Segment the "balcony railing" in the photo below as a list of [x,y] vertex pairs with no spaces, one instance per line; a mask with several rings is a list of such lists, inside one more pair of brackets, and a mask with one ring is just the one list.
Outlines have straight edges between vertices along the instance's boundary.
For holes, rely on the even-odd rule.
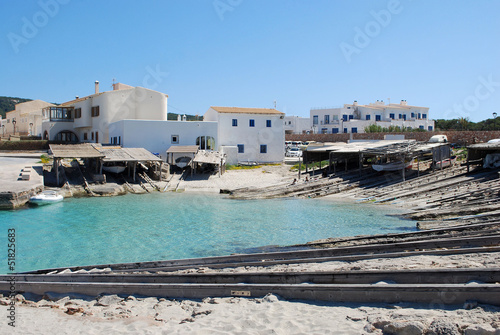
[[74,120],[74,108],[72,107],[59,107],[55,106],[57,107],[47,107],[43,109],[43,116],[44,120],[48,120],[56,122],[73,122]]

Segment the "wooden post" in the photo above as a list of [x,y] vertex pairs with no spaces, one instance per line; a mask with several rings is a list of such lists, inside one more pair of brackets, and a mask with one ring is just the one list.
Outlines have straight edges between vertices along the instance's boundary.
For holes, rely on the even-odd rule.
[[298,180],[300,180],[301,172],[301,166],[302,161],[299,156],[299,163],[298,176]]
[[363,158],[363,154],[360,150],[359,153],[359,173],[361,177],[362,171],[362,166]]
[[56,171],[56,182],[58,188],[59,186],[59,159],[55,158],[54,159],[54,163]]
[[133,166],[133,180],[135,183],[136,179],[136,169],[137,163],[138,162],[134,161]]

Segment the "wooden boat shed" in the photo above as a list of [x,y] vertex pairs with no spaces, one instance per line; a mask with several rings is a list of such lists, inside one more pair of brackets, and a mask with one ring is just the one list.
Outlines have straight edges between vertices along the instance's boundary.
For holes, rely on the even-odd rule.
[[96,174],[99,164],[102,165],[101,160],[106,156],[89,143],[83,143],[81,144],[50,144],[49,146],[51,154],[53,158],[53,167],[56,172],[56,181],[59,186],[59,169],[60,163],[62,159],[73,159],[71,158],[79,159],[92,159],[96,160]]
[[[162,171],[162,167],[163,161],[162,159],[143,148],[132,148],[110,147],[102,147],[98,150],[106,156],[102,160],[103,163],[115,163],[122,162],[126,164],[128,169],[128,174],[130,177],[131,169],[134,169],[132,174],[134,182],[135,180],[136,170],[138,163],[153,162],[160,162],[160,171]],[[100,174],[102,174],[102,163],[100,166]]]
[[225,164],[225,155],[220,152],[216,151],[206,150],[200,150],[198,145],[189,145],[187,146],[172,146],[166,151],[167,155],[167,163],[175,166],[175,159],[179,157],[190,157],[191,159],[190,163],[191,171],[191,176],[195,170],[197,164],[209,164],[218,166],[219,170],[219,177],[223,171]]
[[500,154],[500,142],[494,142],[492,143],[481,143],[469,145],[467,148],[467,171],[469,172],[470,168],[470,164],[483,164],[484,160],[488,154]]
[[[357,161],[361,173],[363,165],[363,161],[365,157],[375,157],[380,156],[387,157],[391,157],[398,160],[406,160],[417,156],[417,162],[419,163],[423,154],[427,153],[432,154],[434,162],[450,157],[449,143],[438,143],[418,142],[414,140],[386,140],[364,141],[360,140],[347,143],[342,142],[332,143],[326,143],[322,146],[316,146],[308,147],[303,153],[303,161],[306,165],[306,173],[308,170],[308,164],[316,161],[329,160],[329,171],[333,165],[335,174],[336,166],[339,162],[344,162],[346,171],[348,161]],[[403,168],[403,180],[405,178]]]
[[60,161],[63,159],[76,159],[95,160],[96,174],[102,175],[102,167],[104,162],[125,162],[129,167],[129,174],[130,172],[130,167],[133,167],[133,177],[135,182],[135,175],[137,164],[145,162],[160,162],[160,171],[161,171],[163,160],[155,155],[154,155],[144,148],[138,148],[104,147],[97,144],[85,143],[79,144],[63,144],[59,145],[53,144],[49,145],[51,154],[54,161],[54,168],[56,171],[56,181],[59,186],[59,171]]

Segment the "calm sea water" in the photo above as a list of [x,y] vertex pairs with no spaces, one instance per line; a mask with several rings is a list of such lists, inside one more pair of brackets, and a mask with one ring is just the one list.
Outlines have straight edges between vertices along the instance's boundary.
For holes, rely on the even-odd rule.
[[7,229],[14,228],[16,232],[16,272],[56,267],[185,258],[224,255],[268,245],[288,245],[302,243],[322,238],[407,231],[415,230],[415,222],[388,215],[390,208],[386,206],[334,201],[326,199],[282,199],[245,201],[229,199],[223,196],[211,194],[175,193],[157,193],[144,195],[130,195],[106,198],[69,198],[60,203],[48,206],[28,208],[14,211],[0,211],[0,241],[4,251],[0,253],[0,273],[10,272],[7,266]]

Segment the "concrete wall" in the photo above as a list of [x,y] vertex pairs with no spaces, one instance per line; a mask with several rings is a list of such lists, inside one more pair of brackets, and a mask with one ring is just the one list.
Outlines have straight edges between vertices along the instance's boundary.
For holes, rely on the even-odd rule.
[[[166,160],[166,151],[173,145],[196,145],[196,138],[202,136],[209,136],[215,138],[215,145],[217,146],[217,122],[193,121],[166,121],[144,120],[122,120],[110,124],[108,142],[115,137],[120,138],[121,146],[131,148],[144,148],[154,153],[159,153],[162,159]],[[172,136],[177,136],[179,143],[172,143]]]
[[[238,153],[238,162],[258,162],[263,163],[282,162],[284,158],[284,129],[283,120],[280,115],[264,114],[226,113],[218,113],[219,141],[219,146],[236,146],[240,144],[244,145],[244,153]],[[261,145],[267,145],[267,153],[261,153],[260,150]],[[250,128],[249,124],[251,119],[255,121],[255,126]],[[237,119],[237,126],[232,126],[232,119]],[[271,120],[271,127],[266,127],[266,120]]]
[[491,139],[500,138],[500,131],[441,131],[437,132],[416,132],[394,133],[369,133],[347,134],[307,134],[297,135],[299,134],[286,135],[286,141],[306,141],[329,142],[347,142],[350,138],[351,134],[353,139],[357,140],[361,139],[374,140],[380,140],[384,139],[384,135],[390,134],[393,135],[405,135],[405,139],[414,139],[418,141],[425,141],[429,140],[431,136],[436,135],[443,134],[447,136],[450,143],[456,143],[460,145],[466,145],[476,143],[486,142]]

